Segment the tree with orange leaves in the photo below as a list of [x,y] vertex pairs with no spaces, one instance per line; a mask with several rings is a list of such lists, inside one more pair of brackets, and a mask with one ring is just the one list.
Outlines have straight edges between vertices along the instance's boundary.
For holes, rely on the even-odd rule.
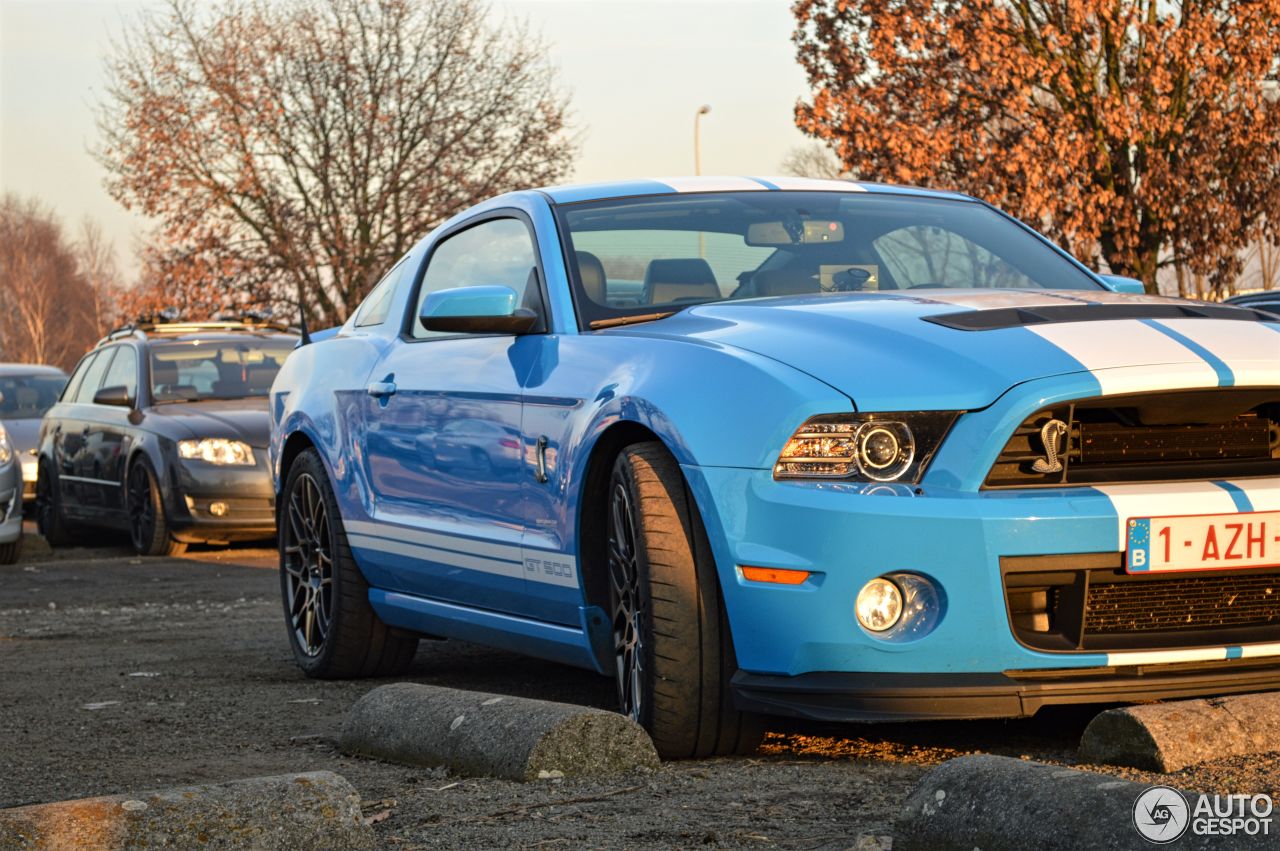
[[555,182],[569,170],[576,143],[567,131],[567,105],[541,43],[518,26],[490,24],[483,0],[228,0],[215,4],[169,0],[167,9],[146,15],[109,61],[109,89],[99,115],[104,142],[99,152],[113,197],[159,222],[159,248],[151,257],[152,280],[139,299],[185,298],[190,316],[268,299],[303,306],[314,324],[340,324],[396,259],[432,228],[476,201],[515,187]]
[[1086,262],[1104,262],[1112,272],[1139,278],[1154,293],[1158,269],[1169,263],[1184,264],[1194,272],[1232,278],[1240,271],[1242,251],[1257,237],[1277,242],[1267,213],[1280,203],[1280,109],[1274,83],[1280,46],[1280,0],[830,0],[797,0],[794,41],[814,94],[796,107],[799,128],[831,145],[848,169],[859,177],[959,189],[994,203],[1049,234]]

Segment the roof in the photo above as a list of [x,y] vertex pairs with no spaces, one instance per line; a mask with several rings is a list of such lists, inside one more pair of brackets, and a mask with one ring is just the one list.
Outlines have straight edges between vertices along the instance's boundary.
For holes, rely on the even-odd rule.
[[548,187],[541,189],[554,203],[563,204],[612,198],[674,194],[749,191],[870,192],[885,194],[915,195],[924,197],[971,200],[969,196],[958,193],[916,187],[841,180],[794,177],[698,176],[642,179]]
[[18,363],[0,363],[0,376],[23,375],[48,375],[65,376],[64,372],[58,367],[40,364]]

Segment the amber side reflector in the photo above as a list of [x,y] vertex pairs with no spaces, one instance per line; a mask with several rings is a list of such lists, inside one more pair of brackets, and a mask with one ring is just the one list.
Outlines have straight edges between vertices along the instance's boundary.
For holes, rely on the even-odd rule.
[[787,585],[797,585],[802,583],[811,575],[809,571],[788,569],[742,566],[741,568],[744,578],[751,581]]

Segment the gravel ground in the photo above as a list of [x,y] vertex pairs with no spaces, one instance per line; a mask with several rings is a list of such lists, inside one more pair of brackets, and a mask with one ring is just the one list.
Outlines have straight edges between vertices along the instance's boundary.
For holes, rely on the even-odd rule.
[[[965,753],[986,752],[1072,765],[1079,736],[1096,709],[1051,709],[1030,720],[825,727],[778,721],[756,757],[666,764],[659,772],[599,781],[548,780],[529,784],[451,777],[446,772],[404,768],[343,757],[334,745],[345,708],[381,681],[325,682],[305,680],[296,670],[286,642],[273,551],[247,548],[197,551],[182,559],[137,559],[109,539],[99,546],[52,553],[32,539],[21,563],[0,571],[0,807],[279,773],[327,769],[343,774],[360,791],[385,847],[728,847],[849,848],[862,837],[888,835],[901,802],[928,767]],[[414,681],[612,708],[612,685],[594,674],[459,642],[423,642],[408,678]],[[1198,766],[1169,776],[1102,768],[1132,779],[1224,792],[1280,792],[1280,753]]]

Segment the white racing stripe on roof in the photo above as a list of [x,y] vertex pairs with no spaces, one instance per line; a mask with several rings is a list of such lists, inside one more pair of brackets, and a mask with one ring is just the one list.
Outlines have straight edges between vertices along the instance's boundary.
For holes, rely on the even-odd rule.
[[819,179],[789,176],[765,177],[756,178],[781,190],[798,191],[867,192],[866,187],[851,181],[831,179]]
[[1179,482],[1106,485],[1092,485],[1093,489],[1106,495],[1111,502],[1117,516],[1117,550],[1127,551],[1127,524],[1129,519],[1169,516],[1230,514],[1238,512],[1230,492],[1210,482]]
[[1157,324],[1168,328],[1198,344],[1225,363],[1234,376],[1234,386],[1280,386],[1280,335],[1263,323],[1251,321],[1184,318],[1157,320]]
[[709,177],[684,177],[656,178],[657,182],[670,186],[674,191],[682,193],[740,191],[768,191],[767,187],[758,181],[743,177]]
[[[1029,325],[1024,328],[1061,349],[1093,373],[1104,395],[1180,388],[1219,387],[1219,376],[1212,366],[1185,345],[1140,320],[1105,320],[1101,321],[1053,323]],[[1158,368],[1132,369],[1143,364]]]

